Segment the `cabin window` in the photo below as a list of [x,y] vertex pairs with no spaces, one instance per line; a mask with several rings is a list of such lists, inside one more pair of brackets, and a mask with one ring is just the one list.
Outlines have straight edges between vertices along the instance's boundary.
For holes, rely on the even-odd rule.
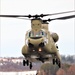
[[44,32],[42,32],[42,35],[44,35]]
[[29,38],[31,36],[31,32],[29,32]]

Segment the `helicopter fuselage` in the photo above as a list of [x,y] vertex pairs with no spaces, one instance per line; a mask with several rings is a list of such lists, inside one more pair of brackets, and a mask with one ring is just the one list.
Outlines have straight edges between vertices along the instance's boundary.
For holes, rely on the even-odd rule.
[[[38,20],[34,19],[33,21],[32,19],[31,25],[32,23],[31,27],[32,29],[28,31],[27,32],[25,36],[26,36],[25,39],[25,44],[22,49],[22,53],[27,61],[24,61],[23,64],[25,65],[26,62],[28,66],[28,61],[31,62],[41,61],[42,62],[48,61],[52,59],[53,59],[53,63],[54,65],[56,61],[59,66],[60,66],[61,57],[60,57],[59,53],[58,48],[57,48],[55,43],[57,42],[59,38],[57,34],[55,33],[50,33],[48,30],[48,24],[49,23],[45,24],[46,23],[42,24],[41,20]],[[32,62],[30,66],[31,68],[32,66]]]
[[[23,48],[22,51],[22,53],[26,58],[27,59],[31,61],[32,59],[34,63],[34,59],[36,59],[37,62],[37,59],[41,57],[43,60],[43,58],[49,60],[49,58],[54,56],[60,59],[60,56],[56,53],[58,53],[58,51],[55,44],[53,39],[51,35],[50,36],[49,32],[47,33],[46,31],[46,38],[45,36],[43,37],[44,36],[40,37],[42,36],[36,37],[31,37],[27,38],[25,43],[26,43]],[[51,55],[52,55],[52,56],[51,57]],[[46,61],[46,60],[45,59],[45,61]]]

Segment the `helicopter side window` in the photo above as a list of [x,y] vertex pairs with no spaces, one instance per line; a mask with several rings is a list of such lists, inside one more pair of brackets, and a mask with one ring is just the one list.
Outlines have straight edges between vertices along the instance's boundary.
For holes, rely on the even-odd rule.
[[28,33],[28,37],[34,37],[34,33],[31,31]]
[[29,32],[29,38],[31,36],[31,32]]
[[42,31],[42,36],[45,36],[46,38],[47,35],[48,34]]
[[42,35],[44,35],[44,32],[42,32]]

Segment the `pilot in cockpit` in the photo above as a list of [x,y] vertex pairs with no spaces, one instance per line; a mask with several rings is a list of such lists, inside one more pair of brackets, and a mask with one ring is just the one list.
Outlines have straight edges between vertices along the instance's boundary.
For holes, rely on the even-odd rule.
[[29,33],[29,37],[41,37],[46,36],[46,33],[42,30],[41,30],[37,32],[31,31]]

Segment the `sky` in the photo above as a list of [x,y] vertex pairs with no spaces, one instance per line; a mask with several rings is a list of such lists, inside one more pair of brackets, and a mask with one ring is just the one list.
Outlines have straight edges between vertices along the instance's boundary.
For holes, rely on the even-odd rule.
[[[0,14],[13,15],[24,15],[33,14],[31,15],[36,14],[50,14],[55,13],[68,11],[75,10],[74,5],[75,7],[74,0],[0,0]],[[31,22],[29,20],[25,20],[12,18],[0,18],[0,42],[1,40],[0,45],[0,57],[13,57],[24,56],[21,54],[21,50],[23,46],[25,43],[25,34],[27,30],[31,29]],[[59,53],[63,55],[75,55],[75,50],[74,46],[75,42],[74,36],[75,37],[74,33],[75,29],[74,27],[75,24],[74,19],[75,21],[74,17],[73,19],[63,20],[59,20],[50,22],[49,25],[49,31],[54,32],[56,32],[59,36],[59,41],[57,43],[59,47]],[[58,15],[46,17],[43,19],[52,18],[68,15],[75,14],[73,13],[67,13],[69,14]]]

